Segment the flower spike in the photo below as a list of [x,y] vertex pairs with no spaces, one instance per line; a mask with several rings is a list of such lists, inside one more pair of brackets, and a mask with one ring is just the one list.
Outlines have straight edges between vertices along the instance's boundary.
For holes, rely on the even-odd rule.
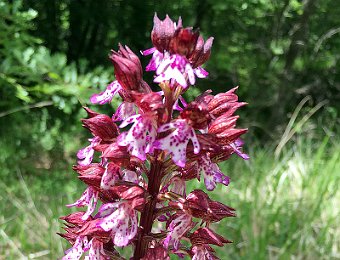
[[[202,66],[210,58],[213,38],[204,39],[198,30],[183,26],[181,17],[175,23],[168,15],[162,20],[155,14],[151,37],[152,47],[141,52],[143,56],[153,55],[144,70],[154,73],[153,82],[158,84],[160,89],[154,90],[144,81],[142,64],[137,56],[129,47],[119,44],[117,50],[113,50],[110,55],[116,80],[109,84],[104,91],[91,96],[90,103],[102,105],[110,103],[115,96],[122,101],[111,115],[102,114],[85,107],[88,117],[82,120],[83,126],[92,134],[88,145],[78,151],[77,156],[78,160],[73,169],[81,180],[87,187],[79,199],[67,207],[83,208],[60,219],[65,221],[64,233],[59,235],[66,239],[71,245],[65,252],[64,260],[82,259],[91,260],[123,259],[118,248],[131,246],[133,250],[132,260],[152,260],[189,257],[195,260],[208,260],[218,259],[212,246],[222,246],[232,242],[214,232],[214,224],[224,219],[236,216],[235,209],[210,198],[206,191],[214,190],[219,184],[221,189],[228,189],[230,180],[219,167],[218,163],[227,160],[234,154],[246,160],[250,157],[243,152],[243,142],[240,137],[248,130],[237,128],[237,110],[246,104],[239,101],[236,93],[237,87],[225,92],[214,95],[212,90],[208,90],[189,103],[182,95],[201,78],[206,78],[209,74]],[[187,181],[193,179],[204,182],[203,189],[187,190]]]

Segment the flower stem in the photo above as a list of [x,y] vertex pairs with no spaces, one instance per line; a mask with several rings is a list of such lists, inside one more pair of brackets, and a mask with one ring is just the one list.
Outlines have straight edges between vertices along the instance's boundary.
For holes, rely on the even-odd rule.
[[[148,247],[148,241],[143,237],[151,232],[154,219],[154,214],[158,195],[161,182],[163,175],[162,173],[163,169],[164,157],[164,153],[159,150],[156,150],[154,156],[155,160],[151,162],[150,171],[148,177],[148,188],[147,190],[151,198],[144,208],[141,214],[140,221],[140,231],[137,238],[133,259],[138,260],[144,256]],[[170,122],[172,115],[173,100],[174,100],[173,96],[169,95],[168,97],[165,97],[165,102],[167,110],[167,118],[166,123]],[[163,138],[165,134],[164,132],[159,134],[158,139]]]
[[136,241],[136,245],[133,260],[137,260],[141,258],[145,255],[145,252],[148,247],[147,242],[144,238],[144,236],[149,234],[152,228],[154,217],[153,215],[157,201],[157,196],[160,188],[162,173],[161,175],[163,162],[162,158],[158,159],[158,152],[156,152],[156,161],[151,164],[149,178],[148,192],[151,196],[151,200],[146,204],[140,218],[140,225],[141,229],[139,233],[138,240]]

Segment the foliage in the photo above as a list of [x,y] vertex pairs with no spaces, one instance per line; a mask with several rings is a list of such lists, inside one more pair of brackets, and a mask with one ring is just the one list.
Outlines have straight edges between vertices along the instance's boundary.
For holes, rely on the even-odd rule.
[[[58,53],[51,54],[49,50],[42,45],[42,41],[32,36],[29,31],[33,27],[32,20],[38,14],[31,9],[27,11],[20,11],[20,1],[15,1],[11,6],[1,1],[0,16],[4,23],[0,23],[1,44],[0,63],[0,95],[5,98],[0,100],[0,121],[1,127],[0,132],[3,137],[0,144],[3,152],[0,158],[1,165],[7,163],[14,165],[25,159],[24,162],[46,160],[49,156],[49,151],[54,151],[54,156],[59,153],[58,158],[62,158],[65,143],[65,139],[70,139],[72,134],[79,135],[80,131],[73,128],[72,122],[79,119],[81,104],[85,104],[90,94],[91,89],[106,85],[112,72],[102,67],[97,67],[88,72],[87,60],[79,60],[77,67],[74,62],[67,64],[66,54]],[[69,132],[67,136],[65,131]]]

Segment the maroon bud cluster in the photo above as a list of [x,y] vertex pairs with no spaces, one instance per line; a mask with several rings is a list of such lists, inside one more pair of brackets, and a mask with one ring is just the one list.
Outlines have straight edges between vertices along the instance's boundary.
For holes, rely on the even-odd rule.
[[210,58],[211,49],[213,41],[213,37],[210,37],[204,44],[204,40],[202,36],[200,36],[198,28],[194,31],[192,27],[183,28],[181,17],[178,21],[176,26],[167,14],[166,17],[162,22],[155,13],[154,20],[154,25],[153,29],[151,33],[151,37],[153,44],[159,52],[169,51],[172,54],[179,54],[189,59],[189,60],[195,68],[200,66],[206,62]]

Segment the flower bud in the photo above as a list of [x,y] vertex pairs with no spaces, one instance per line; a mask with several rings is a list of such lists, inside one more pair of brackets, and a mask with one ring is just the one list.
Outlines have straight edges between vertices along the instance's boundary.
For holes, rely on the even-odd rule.
[[187,120],[189,125],[190,125],[195,129],[204,129],[207,127],[211,120],[211,118],[206,106],[204,103],[199,104],[198,102],[192,101],[180,114],[180,118],[185,119]]
[[99,164],[97,163],[92,163],[92,164],[84,166],[82,165],[76,165],[71,168],[78,173],[78,174],[82,176],[83,175],[87,175],[102,176],[105,170],[105,168]]
[[199,36],[199,32],[198,30],[194,30],[191,28],[179,28],[179,29],[175,31],[174,37],[170,40],[169,47],[170,53],[175,54],[179,54],[183,56],[185,56],[190,55],[193,51],[196,45],[197,40]]
[[193,67],[195,68],[200,66],[206,62],[209,58],[211,53],[211,49],[214,38],[212,37],[211,37],[204,43],[203,37],[201,36],[199,36],[195,47],[193,51],[189,57],[189,60]]
[[[175,24],[169,17],[167,14],[166,17],[162,22],[158,17],[156,13],[154,16],[154,24],[153,29],[151,33],[151,37],[153,45],[155,46],[158,51],[163,52],[168,49],[169,44],[174,34],[176,29]],[[181,24],[181,20],[179,20],[179,24]]]
[[115,123],[113,123],[110,117],[106,115],[102,114],[99,114],[95,116],[88,119],[82,119],[83,126],[89,130],[93,135],[94,136],[98,136],[103,142],[111,141],[119,135],[119,130]]
[[99,240],[106,243],[109,242],[110,238],[110,232],[107,232],[102,229],[99,226],[98,228],[98,224],[100,220],[96,219],[86,222],[76,233],[80,236],[82,236],[95,237]]
[[164,112],[164,108],[163,99],[161,95],[159,93],[155,92],[151,92],[147,94],[142,94],[133,92],[132,95],[137,105],[144,113],[152,111],[155,111]]
[[110,58],[114,66],[115,72],[115,76],[119,83],[125,90],[130,91],[132,90],[139,91],[141,90],[142,78],[142,69],[141,64],[138,57],[126,46],[119,45],[119,48],[118,52],[112,51]]
[[206,227],[204,228],[200,228],[193,233],[190,238],[191,242],[193,246],[202,245],[206,245],[210,244],[222,247],[224,243],[231,243],[231,241],[227,240],[218,234],[214,232],[210,229]]
[[238,102],[238,96],[234,93],[237,88],[237,87],[232,89],[225,93],[220,93],[215,96],[209,100],[208,105],[208,109],[211,114],[216,118],[222,115],[226,116],[230,116],[239,108],[247,104],[248,103],[242,102]]
[[186,198],[187,204],[192,216],[195,217],[200,218],[205,221],[210,222],[216,222],[226,217],[232,217],[236,216],[233,208],[227,206],[219,202],[211,200],[207,194],[201,190],[193,190]]
[[[86,220],[83,220],[82,218],[85,213],[84,211],[78,211],[80,212],[75,212],[70,214],[66,216],[60,217],[60,219],[65,221],[70,224],[78,226],[82,226]],[[89,218],[92,219],[92,217]]]

